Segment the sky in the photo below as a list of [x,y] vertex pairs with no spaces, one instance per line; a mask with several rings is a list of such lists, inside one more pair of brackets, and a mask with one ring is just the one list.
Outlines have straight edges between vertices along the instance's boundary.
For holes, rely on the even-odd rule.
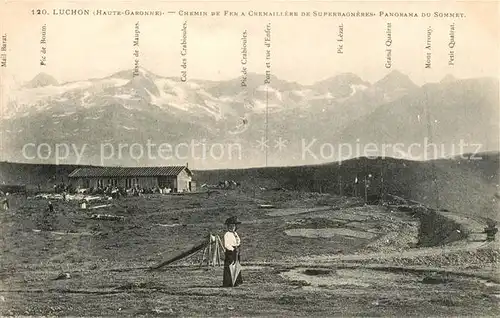
[[[353,72],[369,82],[375,82],[394,69],[407,74],[418,84],[438,81],[448,74],[463,78],[498,75],[498,3],[494,1],[471,2],[427,1],[401,3],[395,1],[345,2],[297,1],[286,4],[281,1],[251,2],[217,1],[208,5],[207,1],[169,2],[141,1],[139,5],[132,2],[103,1],[69,2],[44,1],[39,5],[32,0],[21,3],[9,2],[0,4],[0,34],[7,34],[7,67],[0,69],[4,81],[25,82],[41,72],[49,73],[60,82],[73,81],[104,77],[121,70],[132,69],[134,65],[133,44],[135,23],[140,22],[140,65],[158,75],[180,77],[182,24],[187,20],[187,65],[188,79],[224,80],[239,77],[241,68],[241,37],[244,30],[248,31],[248,71],[262,73],[266,70],[264,41],[266,24],[271,22],[271,73],[279,78],[304,84],[311,84],[343,72]],[[235,17],[223,16],[225,10],[241,12],[256,11],[284,11],[307,12],[318,11],[341,12],[373,12],[378,16],[369,18],[313,17]],[[91,10],[162,10],[166,15],[138,17],[33,15],[31,9],[45,9],[50,13],[55,9],[87,8]],[[415,13],[429,12],[464,13],[466,18],[388,18],[379,16],[379,11]],[[386,69],[385,34],[388,21],[392,30],[392,69]],[[45,24],[47,28],[47,66],[39,66],[41,27]],[[449,28],[455,22],[455,66],[448,66]],[[179,15],[178,10],[191,11],[222,11],[219,17],[187,17]],[[432,69],[425,69],[427,28],[432,28]],[[344,42],[344,54],[337,54],[337,35],[339,24],[343,24]]]

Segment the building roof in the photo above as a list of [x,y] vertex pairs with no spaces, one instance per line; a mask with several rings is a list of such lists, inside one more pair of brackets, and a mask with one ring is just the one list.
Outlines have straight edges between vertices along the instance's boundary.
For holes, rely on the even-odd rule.
[[164,166],[162,167],[90,167],[78,168],[69,174],[69,178],[94,177],[146,177],[169,176],[177,176],[185,169],[190,176],[193,173],[185,166]]

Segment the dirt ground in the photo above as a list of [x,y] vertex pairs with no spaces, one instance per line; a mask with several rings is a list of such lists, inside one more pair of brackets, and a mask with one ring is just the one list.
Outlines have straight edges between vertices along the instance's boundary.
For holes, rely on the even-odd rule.
[[[46,212],[47,200],[12,197],[10,211],[1,211],[0,315],[63,316],[208,316],[212,317],[257,316],[295,317],[314,316],[500,316],[500,289],[497,264],[500,259],[498,244],[463,240],[447,247],[417,248],[418,221],[408,214],[378,206],[365,206],[355,199],[325,195],[278,191],[269,191],[255,195],[231,190],[211,194],[167,195],[128,198],[89,204],[93,206],[113,204],[99,209],[80,210],[76,202],[53,201],[55,210],[53,214]],[[206,239],[209,232],[223,236],[223,222],[229,215],[236,215],[243,223],[238,231],[242,239],[242,259],[244,284],[235,288],[222,288],[222,267],[200,267],[200,254],[157,270],[148,268],[194,246]],[[92,213],[124,216],[123,221],[91,219]],[[258,208],[262,204],[272,204],[276,208],[268,209]]]

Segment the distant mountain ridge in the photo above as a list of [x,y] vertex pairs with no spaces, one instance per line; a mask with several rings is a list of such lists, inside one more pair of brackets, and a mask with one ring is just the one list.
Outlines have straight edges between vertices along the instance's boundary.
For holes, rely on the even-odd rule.
[[[500,221],[498,210],[500,203],[498,176],[500,172],[500,152],[490,152],[424,162],[391,158],[356,158],[346,161],[341,165],[329,162],[324,164],[287,167],[252,168],[246,169],[194,170],[194,177],[198,185],[205,183],[214,184],[224,180],[234,180],[240,182],[243,190],[250,191],[264,187],[268,189],[274,188],[340,194],[340,184],[343,196],[352,196],[356,186],[358,196],[364,196],[363,181],[366,176],[371,182],[367,190],[370,196],[379,196],[383,193],[395,195],[418,201],[433,209],[446,209],[454,213],[481,218],[489,218]],[[38,185],[44,191],[51,191],[53,185],[60,182],[68,182],[68,175],[75,169],[83,166],[69,165],[25,164],[0,161],[0,183],[17,185],[24,184],[32,191],[38,191]],[[355,183],[356,178],[359,182]]]
[[[239,144],[242,150],[238,159],[195,158],[197,154],[177,159],[182,163],[190,159],[205,168],[232,166],[239,167],[261,165],[265,162],[265,154],[258,146],[258,140],[268,135],[269,164],[278,165],[311,164],[332,161],[332,156],[304,157],[302,143],[318,139],[318,143],[351,144],[372,142],[377,144],[400,142],[406,144],[420,141],[429,134],[427,121],[432,120],[433,138],[436,143],[454,143],[460,138],[485,145],[483,151],[498,150],[498,143],[493,142],[492,136],[498,135],[498,91],[498,80],[490,78],[460,80],[446,76],[441,82],[418,86],[406,75],[398,71],[392,71],[378,81],[372,84],[353,73],[342,73],[309,86],[272,77],[270,85],[264,85],[264,75],[248,73],[246,87],[242,87],[240,78],[224,81],[193,80],[185,83],[176,78],[163,77],[141,68],[138,76],[133,77],[133,70],[120,71],[106,77],[60,84],[48,74],[40,74],[25,85],[9,93],[9,101],[3,108],[0,130],[2,159],[29,161],[20,153],[25,144],[60,143],[80,145],[87,144],[92,150],[85,154],[86,163],[99,164],[99,145],[106,143],[144,144],[149,141],[174,145],[202,141],[207,144]],[[140,165],[161,162],[158,158],[134,159],[129,154],[116,159],[116,163]],[[279,138],[287,140],[286,149],[278,149],[274,143]],[[74,163],[75,158],[69,158],[67,163]]]

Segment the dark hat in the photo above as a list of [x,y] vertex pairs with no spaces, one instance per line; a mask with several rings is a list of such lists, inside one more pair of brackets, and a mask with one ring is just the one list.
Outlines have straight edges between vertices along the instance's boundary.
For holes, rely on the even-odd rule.
[[231,224],[240,224],[242,223],[238,221],[236,216],[232,216],[228,218],[227,218],[224,224],[228,225]]

